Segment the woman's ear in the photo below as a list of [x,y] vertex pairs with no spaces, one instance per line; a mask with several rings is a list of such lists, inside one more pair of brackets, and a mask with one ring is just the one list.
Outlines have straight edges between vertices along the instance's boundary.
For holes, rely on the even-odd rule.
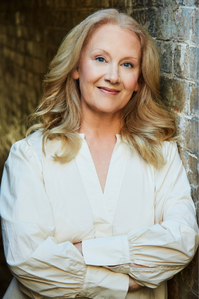
[[73,79],[77,80],[78,78],[79,80],[79,71],[77,69],[73,71],[72,75]]

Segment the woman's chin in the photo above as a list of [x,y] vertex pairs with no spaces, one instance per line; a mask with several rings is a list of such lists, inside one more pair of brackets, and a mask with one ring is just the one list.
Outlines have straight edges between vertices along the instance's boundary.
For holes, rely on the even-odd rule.
[[121,111],[121,109],[119,108],[107,105],[108,106],[96,106],[92,107],[92,109],[95,113],[102,114],[107,114],[107,115],[120,113]]
[[108,109],[99,109],[101,110],[96,110],[96,114],[97,113],[100,115],[114,115],[118,113],[119,114],[120,114],[118,110]]

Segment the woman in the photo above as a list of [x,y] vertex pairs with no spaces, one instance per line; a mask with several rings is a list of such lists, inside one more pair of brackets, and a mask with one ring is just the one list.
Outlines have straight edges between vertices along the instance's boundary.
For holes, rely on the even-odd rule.
[[5,298],[131,298],[141,299],[148,298],[162,299],[167,297],[166,280],[184,268],[194,255],[198,242],[198,231],[193,203],[190,196],[190,189],[173,137],[175,130],[174,123],[160,103],[158,87],[159,78],[158,57],[154,42],[136,21],[114,9],[97,11],[72,30],[63,42],[50,66],[50,70],[46,77],[43,101],[36,114],[39,122],[29,130],[37,130],[25,140],[14,143],[4,169],[1,196],[1,207],[2,227],[6,259],[15,279],[6,293]]

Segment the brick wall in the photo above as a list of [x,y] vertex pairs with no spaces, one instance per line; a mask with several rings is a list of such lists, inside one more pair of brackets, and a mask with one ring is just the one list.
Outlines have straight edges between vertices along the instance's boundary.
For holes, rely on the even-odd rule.
[[[156,40],[160,49],[162,65],[161,90],[164,102],[175,116],[180,136],[179,146],[181,155],[192,189],[193,199],[197,207],[199,188],[198,172],[199,166],[199,143],[198,139],[199,127],[199,108],[198,99],[199,83],[198,79],[199,67],[199,1],[187,0],[76,0],[0,0],[0,7],[0,174],[12,142],[24,137],[26,129],[26,118],[36,107],[40,100],[42,91],[41,85],[44,74],[61,41],[68,31],[91,13],[101,8],[115,7],[131,15],[147,28],[150,33]],[[198,287],[198,274],[197,256],[192,263],[183,271],[172,279],[169,284],[169,293],[170,299],[195,299]],[[2,248],[0,254],[0,299],[11,278],[5,263]]]
[[[139,0],[141,1],[131,0],[127,11],[136,19],[145,26],[157,42],[161,55],[161,91],[163,102],[172,112],[175,117],[180,138],[179,145],[180,154],[188,176],[192,191],[192,195],[196,208],[199,202],[199,179],[198,175],[199,169],[199,1],[189,0],[165,0],[161,1],[157,0]],[[187,299],[198,298],[198,252],[194,259],[186,269],[172,279],[169,283],[169,298],[174,299]],[[196,215],[199,221],[199,208]]]

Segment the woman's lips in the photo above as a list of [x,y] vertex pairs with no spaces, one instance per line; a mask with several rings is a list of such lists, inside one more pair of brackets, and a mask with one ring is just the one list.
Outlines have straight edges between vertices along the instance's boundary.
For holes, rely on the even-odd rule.
[[113,95],[115,95],[119,93],[119,90],[115,89],[111,89],[106,87],[98,87],[99,90],[106,94]]

